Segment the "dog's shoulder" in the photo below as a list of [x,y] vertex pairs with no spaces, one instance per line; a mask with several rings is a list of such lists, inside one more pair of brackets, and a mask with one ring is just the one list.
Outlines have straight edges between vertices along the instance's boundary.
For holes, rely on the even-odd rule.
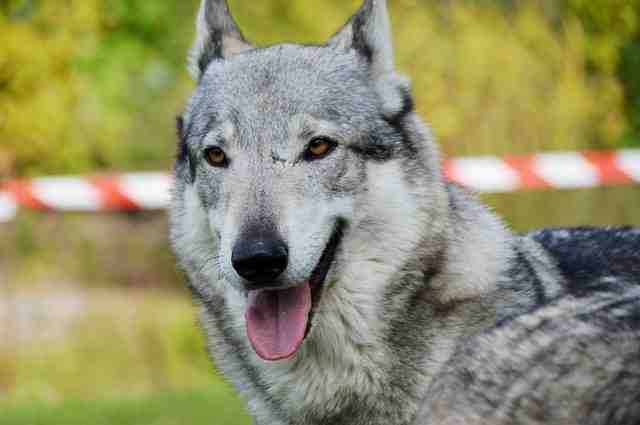
[[577,295],[600,289],[612,290],[619,286],[640,285],[640,228],[623,227],[613,228],[578,227],[574,228],[554,228],[539,230],[526,235],[540,244],[552,258],[565,279],[568,291]]

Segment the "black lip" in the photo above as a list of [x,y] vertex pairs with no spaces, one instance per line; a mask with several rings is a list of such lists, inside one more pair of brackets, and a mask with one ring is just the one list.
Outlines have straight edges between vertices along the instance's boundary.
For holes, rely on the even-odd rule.
[[316,310],[320,302],[326,277],[330,269],[343,236],[346,223],[343,219],[337,219],[331,236],[322,254],[318,263],[312,273],[309,282],[311,290],[312,302],[312,308],[309,314],[309,318],[306,331],[305,338],[310,332]]

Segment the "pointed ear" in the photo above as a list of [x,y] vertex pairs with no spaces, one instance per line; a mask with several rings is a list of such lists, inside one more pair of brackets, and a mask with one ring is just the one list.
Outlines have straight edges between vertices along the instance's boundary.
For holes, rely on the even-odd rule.
[[327,45],[340,49],[349,50],[353,49],[365,58],[370,64],[373,76],[377,77],[393,72],[394,68],[392,40],[389,17],[386,0],[366,0],[362,6],[342,29],[330,39]]
[[230,13],[226,0],[202,0],[196,23],[197,31],[195,41],[189,57],[189,67],[192,75],[197,81],[201,78],[210,62],[214,60],[227,58],[253,47],[245,39]]

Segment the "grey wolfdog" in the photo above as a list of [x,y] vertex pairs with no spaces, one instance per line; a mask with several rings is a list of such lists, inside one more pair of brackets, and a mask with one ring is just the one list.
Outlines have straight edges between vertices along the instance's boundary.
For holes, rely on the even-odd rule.
[[258,425],[595,424],[640,424],[640,229],[555,229],[517,236],[471,194],[444,179],[438,150],[429,132],[414,111],[408,82],[395,71],[386,1],[370,0],[324,45],[283,44],[256,49],[243,38],[224,0],[204,0],[197,21],[197,38],[189,59],[197,87],[178,123],[180,140],[170,221],[173,248],[192,288],[215,363],[236,387]]

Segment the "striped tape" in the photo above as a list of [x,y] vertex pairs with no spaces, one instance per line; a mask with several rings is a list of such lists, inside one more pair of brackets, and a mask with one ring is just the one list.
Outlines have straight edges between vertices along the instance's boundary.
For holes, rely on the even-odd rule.
[[593,151],[581,153],[546,153],[528,156],[508,156],[503,158],[491,157],[480,157],[452,159],[445,163],[445,173],[448,178],[478,192],[492,193],[509,192],[537,189],[572,189],[640,183],[640,148],[616,151]]
[[171,176],[163,173],[137,173],[112,176],[80,177],[50,177],[27,180],[10,181],[0,186],[0,221],[7,221],[15,215],[18,206],[31,209],[50,211],[75,211],[84,212],[154,210],[166,208],[169,202],[172,181]]
[[[580,153],[548,153],[526,156],[453,158],[444,163],[444,172],[448,178],[478,192],[495,193],[529,190],[590,188],[609,185],[620,185],[640,183],[640,149],[614,151],[595,151]],[[50,211],[107,211],[161,209],[168,207],[171,177],[162,173],[138,173],[113,176],[85,177],[54,177],[5,182],[0,188],[0,221],[8,221],[15,215],[18,207]]]

